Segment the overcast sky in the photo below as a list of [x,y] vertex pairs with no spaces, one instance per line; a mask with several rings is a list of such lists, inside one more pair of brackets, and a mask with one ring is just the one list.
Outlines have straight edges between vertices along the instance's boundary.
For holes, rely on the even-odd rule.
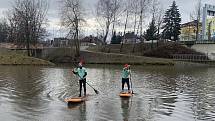
[[[50,4],[49,10],[48,14],[49,24],[48,30],[52,33],[56,33],[55,34],[54,36],[64,36],[59,33],[64,33],[59,31],[60,28],[59,23],[60,19],[59,14],[60,6],[60,0],[49,0]],[[182,16],[182,23],[190,21],[190,13],[194,10],[198,0],[175,0],[178,7]],[[89,13],[86,15],[90,15],[92,16],[88,16],[87,22],[89,27],[86,29],[86,33],[90,33],[95,32],[95,25],[94,27],[95,20],[92,15],[93,14],[92,10],[97,0],[85,0],[84,4],[86,12]],[[0,17],[3,17],[5,13],[3,12],[5,11],[9,9],[10,9],[12,4],[15,0],[0,0]],[[161,4],[162,2],[163,7],[165,10],[169,8],[169,7],[172,3],[173,0],[160,0]],[[202,5],[206,4],[204,3],[215,5],[215,0],[202,0]]]

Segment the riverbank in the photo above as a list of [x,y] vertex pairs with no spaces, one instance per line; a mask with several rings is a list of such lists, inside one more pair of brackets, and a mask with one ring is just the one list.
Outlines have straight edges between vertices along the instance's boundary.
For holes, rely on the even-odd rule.
[[178,43],[173,42],[170,42],[166,43],[154,43],[153,46],[150,44],[140,44],[142,43],[136,44],[124,44],[122,49],[120,52],[121,45],[119,44],[114,44],[99,46],[92,46],[88,48],[89,51],[98,52],[110,53],[125,54],[129,54],[137,56],[142,56],[156,58],[163,58],[172,59],[172,56],[176,54],[188,54],[201,55],[205,55],[204,53],[198,52],[195,50],[185,46],[181,45]]
[[206,54],[198,52],[193,49],[187,47],[179,44],[177,43],[168,43],[170,44],[163,45],[156,48],[150,49],[152,50],[145,51],[143,55],[149,57],[164,58],[168,58],[172,59],[173,57],[173,55],[185,55],[183,54],[192,55],[197,55],[202,56]]
[[[74,61],[79,61],[74,55],[73,51],[67,50],[67,52],[72,52],[69,54],[64,51],[59,51],[59,49],[47,53],[44,49],[45,54],[47,55],[43,57],[45,58],[40,59],[26,56],[24,53],[15,51],[9,51],[11,50],[1,48],[0,51],[0,65],[52,65],[66,63],[74,63]],[[80,53],[81,57],[79,58],[83,58],[87,64],[124,64],[126,63],[136,65],[174,65],[174,63],[172,60],[166,59],[155,58],[139,56],[136,56],[128,54],[107,53],[83,50]]]
[[5,50],[3,50],[2,52],[1,50],[0,57],[0,65],[36,65],[51,66],[55,65],[55,64],[48,61],[32,57],[24,56],[26,55],[19,54]]
[[56,64],[73,63],[79,61],[81,60],[79,59],[84,59],[84,61],[88,64],[124,64],[126,63],[138,65],[174,65],[174,63],[173,61],[169,59],[151,58],[152,57],[137,56],[129,54],[110,53],[100,52],[91,51],[82,49],[80,52],[80,58],[76,58],[75,55],[75,50],[67,48],[68,49],[59,48],[51,51],[45,50],[42,51],[46,54],[44,55],[42,59],[52,62]]
[[84,59],[86,63],[91,64],[124,64],[126,63],[136,65],[173,65],[175,64],[174,61],[173,61],[169,59],[155,58],[140,56],[127,55],[123,54],[109,53],[96,52],[90,51],[81,51],[81,58],[83,58]]

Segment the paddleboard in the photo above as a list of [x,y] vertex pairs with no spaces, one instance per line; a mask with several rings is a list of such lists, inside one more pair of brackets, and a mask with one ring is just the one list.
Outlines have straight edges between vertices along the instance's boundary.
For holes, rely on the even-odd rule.
[[70,103],[80,103],[86,101],[88,96],[84,96],[80,97],[74,97],[65,99],[65,102]]
[[119,96],[122,97],[131,97],[133,95],[132,92],[127,92],[129,91],[125,92],[120,92]]

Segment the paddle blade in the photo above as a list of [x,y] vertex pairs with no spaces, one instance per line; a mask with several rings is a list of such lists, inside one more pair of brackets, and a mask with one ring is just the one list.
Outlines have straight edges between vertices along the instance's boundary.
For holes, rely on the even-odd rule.
[[95,89],[94,90],[96,94],[99,94],[99,91]]

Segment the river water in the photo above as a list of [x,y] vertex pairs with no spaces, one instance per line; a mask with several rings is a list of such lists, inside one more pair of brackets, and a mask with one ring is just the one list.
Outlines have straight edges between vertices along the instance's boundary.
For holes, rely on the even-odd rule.
[[27,120],[38,121],[36,120],[45,121],[112,121],[203,121],[201,120],[211,121],[215,121],[215,68],[209,67],[177,66],[167,67],[169,66],[132,66],[132,82],[135,95],[129,99],[121,99],[118,95],[121,88],[120,75],[122,67],[115,65],[87,65],[88,76],[87,77],[88,82],[94,86],[101,93],[97,95],[88,85],[87,90],[89,97],[85,103],[69,106],[64,101],[65,98],[78,96],[78,84],[77,77],[72,74],[72,67],[68,66],[48,67],[22,66],[0,66],[0,119],[6,121],[20,121]]

